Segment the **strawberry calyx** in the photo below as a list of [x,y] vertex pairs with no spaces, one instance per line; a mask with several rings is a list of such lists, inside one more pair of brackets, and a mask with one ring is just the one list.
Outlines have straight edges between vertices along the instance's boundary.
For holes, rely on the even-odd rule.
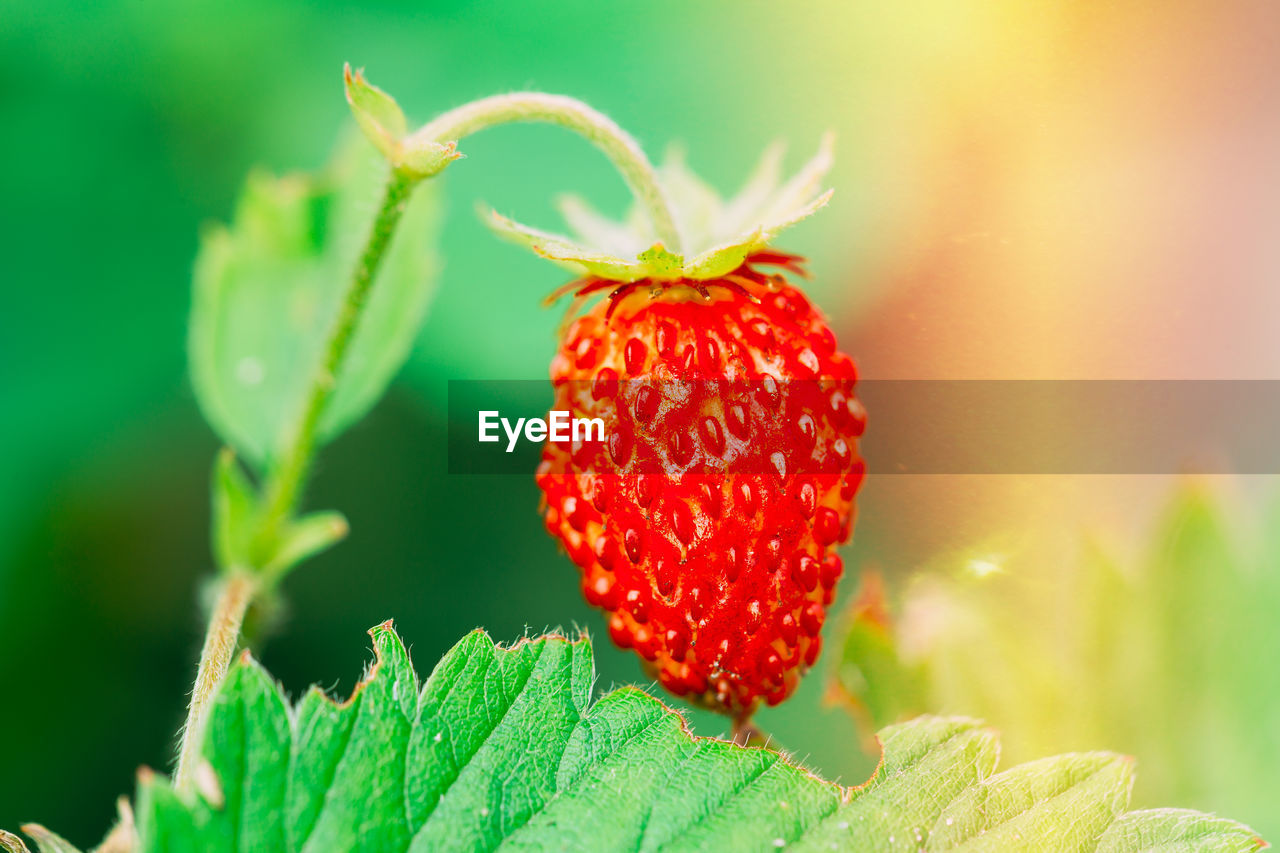
[[548,307],[566,295],[573,294],[574,300],[566,315],[566,321],[571,320],[592,297],[606,292],[609,304],[605,314],[606,321],[610,320],[619,306],[629,297],[644,293],[651,299],[666,299],[670,300],[693,299],[709,302],[714,301],[713,288],[719,288],[758,304],[760,300],[759,292],[774,292],[787,284],[780,274],[767,274],[757,270],[756,266],[774,266],[793,272],[802,277],[808,278],[804,257],[779,251],[769,250],[752,253],[735,269],[721,276],[708,279],[678,279],[670,280],[647,278],[624,282],[591,274],[574,280],[552,292],[543,303]]
[[724,200],[686,166],[679,152],[672,152],[656,173],[665,197],[670,201],[682,249],[670,247],[657,237],[650,219],[638,204],[620,221],[610,220],[576,196],[563,196],[557,203],[573,235],[567,236],[520,224],[490,209],[482,211],[488,224],[502,236],[580,274],[584,281],[658,286],[688,285],[701,296],[698,283],[726,282],[750,265],[771,263],[769,257],[791,258],[767,248],[778,234],[825,206],[834,191],[824,188],[823,180],[832,163],[833,136],[825,135],[815,156],[787,181],[781,181],[782,145],[771,146],[737,196]]

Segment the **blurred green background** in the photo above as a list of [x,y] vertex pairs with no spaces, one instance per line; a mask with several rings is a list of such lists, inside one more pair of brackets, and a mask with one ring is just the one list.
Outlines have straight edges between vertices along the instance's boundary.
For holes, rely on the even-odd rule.
[[[784,242],[812,259],[811,291],[868,377],[1272,377],[1280,368],[1274,333],[1276,255],[1259,251],[1265,223],[1277,221],[1276,95],[1270,88],[1279,26],[1271,3],[1190,1],[1174,12],[1131,1],[1088,10],[1081,4],[926,0],[910,11],[829,1],[801,6],[746,2],[374,3],[1,0],[0,10],[0,584],[0,828],[35,819],[84,844],[100,836],[139,764],[168,768],[201,634],[199,587],[209,571],[207,478],[217,442],[201,420],[183,371],[191,264],[201,223],[228,217],[246,171],[257,163],[276,171],[319,167],[349,120],[341,89],[342,62],[362,66],[418,120],[477,96],[528,87],[578,96],[611,115],[653,154],[682,139],[694,168],[721,190],[733,190],[768,141],[788,140],[797,163],[828,127],[840,132],[833,206]],[[557,128],[498,129],[471,139],[442,183],[445,207],[439,292],[412,360],[382,405],[321,457],[308,506],[341,509],[353,524],[350,539],[288,579],[284,619],[259,654],[294,695],[313,682],[349,691],[370,655],[364,630],[393,616],[423,674],[445,649],[477,624],[504,641],[551,626],[603,628],[578,595],[574,569],[541,529],[533,479],[445,475],[445,390],[448,379],[544,377],[559,313],[537,307],[563,273],[494,239],[471,212],[477,198],[533,224],[555,225],[550,197],[571,189],[618,213],[626,191],[603,158]],[[1001,532],[1022,543],[1047,524],[1062,530],[1098,523],[1122,538],[1147,524],[1166,486],[1155,478],[1048,484],[1045,478],[871,478],[848,561],[901,576],[939,552]],[[758,722],[823,774],[854,784],[871,769],[863,737],[843,711],[822,705],[823,678],[815,672],[794,699]],[[597,643],[600,685],[644,680],[633,657]],[[698,733],[722,732],[718,719],[696,714]]]

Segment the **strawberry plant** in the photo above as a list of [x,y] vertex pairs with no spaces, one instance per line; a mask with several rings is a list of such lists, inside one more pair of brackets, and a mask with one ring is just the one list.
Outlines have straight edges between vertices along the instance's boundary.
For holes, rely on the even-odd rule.
[[[412,131],[394,99],[347,71],[347,97],[363,135],[319,177],[251,178],[230,227],[207,233],[196,266],[190,341],[191,378],[205,416],[227,446],[214,462],[212,537],[217,567],[208,626],[175,765],[170,775],[144,768],[101,851],[548,849],[1252,850],[1263,843],[1243,824],[1180,809],[1129,811],[1133,762],[1111,753],[1074,752],[997,771],[998,736],[972,719],[925,716],[881,730],[881,764],[867,782],[851,789],[819,779],[749,724],[758,704],[783,702],[820,653],[822,625],[844,567],[834,547],[849,539],[863,468],[856,443],[867,421],[855,394],[856,371],[819,313],[784,274],[801,272],[800,260],[771,245],[777,233],[827,203],[820,184],[831,150],[780,185],[774,153],[740,195],[724,204],[677,162],[656,170],[631,138],[607,118],[573,99],[534,93],[495,96],[457,108]],[[462,137],[508,121],[543,121],[566,127],[593,142],[619,167],[639,202],[625,226],[609,222],[575,201],[567,207],[581,243],[490,216],[496,228],[582,275],[568,289],[582,299],[606,295],[569,323],[550,371],[558,408],[601,420],[608,437],[550,440],[537,473],[547,526],[579,567],[587,600],[607,611],[610,639],[636,649],[668,691],[725,712],[735,720],[734,741],[694,737],[679,713],[637,687],[596,696],[590,639],[549,634],[501,647],[480,630],[462,639],[422,680],[389,622],[372,630],[376,659],[352,694],[340,702],[314,687],[296,702],[239,646],[246,613],[272,598],[286,573],[346,535],[340,513],[301,509],[317,450],[370,409],[402,362],[427,306],[430,263],[423,247],[436,208],[423,184],[459,158]],[[362,146],[369,142],[385,161],[383,198],[369,224],[361,214]],[[23,827],[42,853],[75,849],[48,828]],[[20,836],[0,832],[0,847],[27,850]]]

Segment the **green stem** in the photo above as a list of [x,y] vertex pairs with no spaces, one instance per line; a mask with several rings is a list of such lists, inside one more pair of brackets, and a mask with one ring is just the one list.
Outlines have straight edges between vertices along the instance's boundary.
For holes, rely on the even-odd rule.
[[517,122],[547,122],[572,130],[585,138],[609,157],[647,213],[658,237],[674,253],[683,252],[682,241],[671,206],[658,179],[656,171],[635,140],[612,120],[580,101],[569,97],[532,92],[522,92],[483,98],[442,114],[409,136],[404,143],[410,148],[414,142],[448,143],[498,124]]
[[224,566],[201,654],[186,722],[183,728],[175,781],[180,790],[189,790],[194,783],[199,747],[210,703],[227,672],[238,641],[245,614],[257,592],[274,579],[265,577],[263,570],[277,542],[279,530],[292,515],[309,472],[321,416],[336,387],[336,381],[379,269],[414,184],[414,179],[393,171],[388,181],[384,199],[352,277],[300,417],[278,463],[271,470],[264,487],[264,504],[254,539],[255,557],[251,568]]
[[321,417],[336,387],[337,379],[380,265],[404,210],[415,180],[394,170],[387,185],[383,201],[362,254],[355,269],[324,352],[324,356],[292,436],[278,462],[272,469],[264,488],[264,508],[255,543],[259,555],[263,556],[275,544],[280,528],[291,515],[308,476]]
[[[195,782],[199,747],[212,698],[226,674],[239,639],[244,617],[255,596],[277,579],[265,571],[278,546],[281,529],[291,520],[307,480],[323,413],[336,388],[337,381],[379,269],[412,191],[421,177],[393,167],[382,202],[328,338],[320,364],[297,421],[281,453],[266,475],[247,567],[224,567],[201,656],[174,780],[180,789],[190,790]],[[576,99],[537,93],[519,93],[482,99],[446,113],[401,142],[451,142],[499,123],[539,120],[563,126],[584,136],[612,160],[649,216],[656,234],[673,252],[683,250],[675,219],[653,167],[636,142],[615,123]]]

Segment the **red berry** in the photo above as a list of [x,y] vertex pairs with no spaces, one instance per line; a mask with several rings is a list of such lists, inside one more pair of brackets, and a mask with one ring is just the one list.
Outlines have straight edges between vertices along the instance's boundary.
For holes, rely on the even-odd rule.
[[[817,310],[781,276],[759,273],[760,264],[796,269],[798,258],[772,252],[756,254],[726,279],[687,283],[642,281],[628,284],[571,323],[551,368],[556,408],[578,417],[604,419],[606,440],[569,448],[548,442],[537,482],[545,494],[545,525],[583,565],[583,588],[589,603],[609,612],[609,634],[618,646],[635,648],[659,682],[672,691],[742,719],[764,701],[775,704],[794,692],[800,674],[816,661],[821,645],[820,630],[843,567],[833,548],[847,539],[864,470],[856,448],[867,418],[854,393],[857,372]],[[602,279],[587,279],[581,290],[602,291]]]

